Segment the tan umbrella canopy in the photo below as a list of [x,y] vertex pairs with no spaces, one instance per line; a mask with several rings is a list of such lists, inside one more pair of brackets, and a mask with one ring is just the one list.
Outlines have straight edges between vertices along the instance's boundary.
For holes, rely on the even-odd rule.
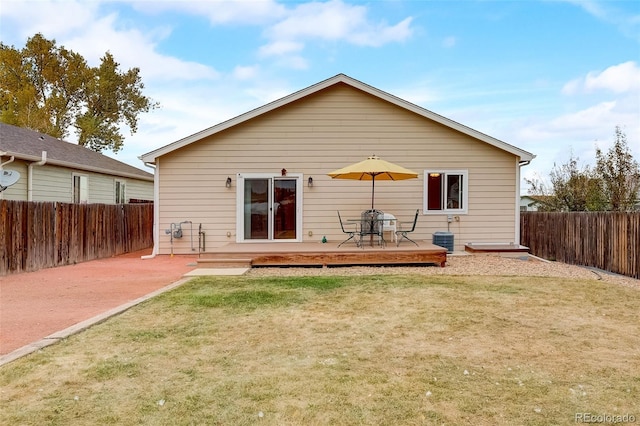
[[418,177],[417,173],[403,167],[381,159],[374,155],[362,161],[328,173],[329,177],[341,179],[364,180],[372,180],[372,204],[371,208],[373,211],[374,205],[375,180],[404,180]]

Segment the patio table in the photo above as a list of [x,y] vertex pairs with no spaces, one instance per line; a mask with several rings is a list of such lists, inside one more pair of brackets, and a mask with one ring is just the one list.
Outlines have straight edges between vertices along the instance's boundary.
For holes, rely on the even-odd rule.
[[356,219],[347,219],[348,222],[355,223],[360,223],[360,228],[359,232],[360,238],[359,245],[364,248],[363,238],[368,235],[370,236],[370,246],[374,247],[374,236],[378,235],[379,245],[383,248],[385,244],[383,229],[384,219],[382,212],[368,210],[363,212],[360,218]]

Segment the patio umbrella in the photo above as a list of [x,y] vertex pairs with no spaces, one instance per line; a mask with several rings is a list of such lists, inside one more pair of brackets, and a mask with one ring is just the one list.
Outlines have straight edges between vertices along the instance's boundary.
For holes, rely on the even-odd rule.
[[371,209],[374,209],[375,180],[404,180],[418,177],[417,173],[400,166],[381,159],[374,155],[362,161],[328,173],[328,176],[339,179],[372,180],[372,200]]

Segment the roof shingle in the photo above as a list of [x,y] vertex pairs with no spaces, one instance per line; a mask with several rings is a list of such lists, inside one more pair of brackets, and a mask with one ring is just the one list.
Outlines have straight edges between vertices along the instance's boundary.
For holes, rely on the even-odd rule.
[[32,130],[3,123],[0,123],[0,152],[5,152],[10,156],[14,156],[18,159],[30,161],[37,161],[41,159],[42,151],[47,151],[47,163],[49,164],[102,173],[117,176],[127,177],[153,181],[153,174],[88,149],[82,146],[61,140]]

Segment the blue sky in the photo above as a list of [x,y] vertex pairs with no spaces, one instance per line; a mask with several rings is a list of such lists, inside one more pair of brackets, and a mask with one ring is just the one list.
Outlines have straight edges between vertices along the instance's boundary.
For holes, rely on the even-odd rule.
[[19,49],[37,32],[82,55],[94,66],[105,51],[110,51],[123,68],[140,67],[146,94],[162,105],[160,109],[140,117],[139,131],[131,137],[125,128],[125,150],[105,154],[144,169],[138,156],[340,73],[345,74],[537,155],[536,160],[522,170],[526,178],[547,177],[554,163],[565,164],[572,152],[583,164],[595,164],[595,147],[606,149],[613,143],[615,126],[622,126],[635,159],[640,161],[640,2],[629,0],[418,1],[390,0],[353,1],[345,0],[315,1],[237,0],[161,1],[32,1],[2,0],[0,7],[0,40]]

